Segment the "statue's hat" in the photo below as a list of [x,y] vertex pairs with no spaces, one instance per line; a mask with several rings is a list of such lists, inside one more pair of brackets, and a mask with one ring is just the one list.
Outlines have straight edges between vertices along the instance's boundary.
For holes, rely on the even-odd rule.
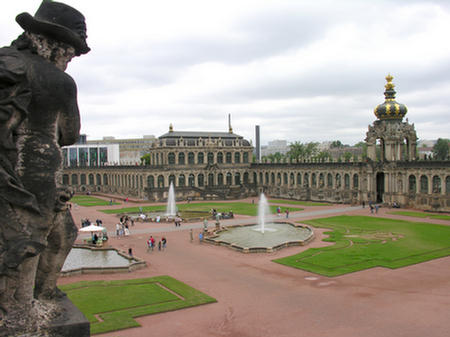
[[54,39],[68,44],[74,47],[77,55],[85,54],[91,50],[87,45],[86,40],[86,26],[84,16],[77,10],[65,4],[47,0],[43,0],[34,17],[27,13],[22,13],[16,16],[16,20],[21,27],[25,30],[37,34],[41,34]]

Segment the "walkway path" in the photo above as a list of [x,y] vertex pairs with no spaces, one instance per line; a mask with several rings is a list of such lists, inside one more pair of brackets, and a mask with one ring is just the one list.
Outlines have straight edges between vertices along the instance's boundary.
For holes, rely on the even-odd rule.
[[[291,255],[312,247],[318,247],[331,244],[322,241],[324,230],[316,230],[316,239],[307,247],[291,247],[269,254],[242,254],[223,247],[201,244],[196,240],[190,242],[188,229],[193,228],[196,235],[201,229],[201,223],[185,224],[178,228],[161,224],[137,223],[131,230],[131,237],[118,239],[113,236],[109,241],[111,245],[125,251],[131,247],[135,255],[145,259],[148,267],[131,273],[121,274],[87,275],[60,278],[60,284],[82,280],[123,279],[169,275],[217,299],[217,303],[166,313],[138,318],[141,327],[98,336],[125,337],[157,336],[218,337],[295,337],[300,336],[317,337],[321,336],[346,337],[383,337],[387,336],[406,337],[446,337],[450,328],[448,316],[450,305],[450,257],[443,258],[395,270],[376,268],[333,278],[329,278],[273,263],[273,259]],[[370,214],[368,208],[339,206],[325,207],[305,207],[304,212],[290,212],[290,219],[300,220],[315,217],[339,214]],[[78,225],[83,216],[93,220],[100,216],[110,232],[114,230],[117,217],[100,213],[94,208],[77,207],[72,210]],[[150,233],[159,241],[163,235],[168,239],[168,248],[164,251],[146,252],[145,241]],[[241,217],[240,219],[228,220],[226,224],[256,221],[251,217]],[[372,216],[390,217],[383,208],[379,213]],[[409,220],[426,221],[411,218]]]

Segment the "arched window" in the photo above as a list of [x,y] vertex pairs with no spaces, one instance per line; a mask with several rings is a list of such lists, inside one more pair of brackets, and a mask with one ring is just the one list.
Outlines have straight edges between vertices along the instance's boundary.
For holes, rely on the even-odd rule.
[[277,185],[280,186],[282,182],[281,173],[277,173]]
[[354,174],[353,177],[353,187],[354,189],[358,189],[359,187],[359,178],[358,174]]
[[[263,175],[263,174],[261,171],[259,174],[259,184],[262,184],[260,185],[264,184]],[[254,182],[256,183],[256,178]]]
[[335,185],[337,189],[340,188],[341,188],[341,176],[338,172],[338,174],[336,174],[335,179]]
[[323,188],[325,184],[324,179],[324,175],[325,174],[321,173],[319,175],[319,187],[322,188]]
[[190,174],[188,178],[188,183],[190,187],[194,187],[195,185],[195,178],[193,174]]
[[314,173],[312,173],[311,178],[312,181],[311,184],[312,187],[316,187],[317,183],[316,174]]
[[214,186],[214,175],[213,173],[209,173],[208,176],[208,186]]
[[[248,184],[249,183],[248,179],[249,181],[248,176],[248,172],[245,172],[243,176],[243,182],[244,184]],[[256,177],[256,173],[254,176]]]
[[164,177],[161,175],[159,175],[157,180],[158,186],[158,188],[164,188]]
[[198,164],[203,164],[204,162],[204,154],[203,152],[199,152],[198,155]]
[[433,193],[441,193],[441,181],[440,177],[435,175],[432,180]]
[[207,156],[207,160],[208,164],[213,164],[214,162],[214,153],[210,152],[208,152]]
[[290,184],[292,187],[295,183],[295,177],[294,173],[290,173]]
[[188,155],[188,164],[195,164],[195,157],[193,152],[189,152]]
[[308,173],[305,173],[304,176],[303,183],[304,187],[309,187],[309,177]]
[[244,152],[243,155],[243,163],[248,163],[249,161],[249,156],[248,152]]
[[301,173],[297,173],[297,185],[301,186],[302,178],[302,177]]
[[232,185],[232,174],[229,172],[227,172],[226,177],[226,185],[228,186]]
[[408,183],[409,183],[408,189],[410,193],[416,193],[416,177],[414,175],[410,175],[408,179]]
[[328,173],[327,176],[327,187],[331,188],[333,185],[333,178],[331,173]]
[[350,187],[350,178],[349,174],[345,174],[344,177],[344,187],[345,189],[349,189]]
[[103,174],[103,183],[104,185],[108,185],[108,175],[107,174]]
[[185,156],[184,152],[180,152],[178,155],[178,164],[180,165],[184,165],[185,163]]
[[223,162],[223,154],[222,152],[218,152],[217,155],[217,162],[218,164],[222,164]]
[[204,175],[202,174],[198,174],[197,181],[198,179],[198,185],[199,187],[203,187],[204,185]]
[[168,182],[170,187],[171,182],[175,187],[175,175],[169,175],[169,180]]
[[428,177],[424,175],[423,174],[420,178],[420,192],[423,193],[428,193]]
[[240,185],[241,183],[240,173],[238,172],[236,172],[235,175],[235,185]]
[[450,176],[447,176],[446,179],[446,193],[447,195],[450,194]]
[[226,155],[226,162],[227,164],[231,164],[232,162],[232,156],[231,152],[227,152]]
[[285,171],[285,173],[283,173],[283,183],[284,185],[288,185],[288,175]]
[[239,152],[235,152],[235,163],[240,163],[241,156]]
[[268,185],[269,183],[269,174],[267,171],[265,174],[265,184]]
[[168,154],[168,164],[170,165],[174,165],[175,163],[175,153],[171,152],[169,153]]
[[219,173],[217,177],[219,187],[220,186],[224,185],[223,184],[223,174],[221,173]]
[[96,185],[102,185],[101,180],[101,176],[100,174],[96,174]]
[[69,175],[67,174],[63,174],[62,180],[62,184],[65,185],[69,185]]
[[159,153],[157,153],[156,156],[156,165],[159,165],[160,164],[159,159]]
[[178,178],[178,186],[180,187],[184,187],[185,185],[185,176],[184,174],[180,174]]
[[154,188],[154,176],[150,175],[147,178],[147,184],[149,188]]
[[86,176],[85,174],[81,174],[80,177],[80,184],[82,185],[86,185]]
[[72,174],[71,177],[71,185],[78,185],[78,176],[76,174]]
[[272,171],[271,176],[271,184],[274,185],[275,185],[275,175]]

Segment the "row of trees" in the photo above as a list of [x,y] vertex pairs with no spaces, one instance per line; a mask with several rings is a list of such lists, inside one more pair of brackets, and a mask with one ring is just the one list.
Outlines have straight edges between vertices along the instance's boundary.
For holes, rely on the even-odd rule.
[[[331,160],[333,157],[330,151],[323,151],[319,150],[319,143],[315,142],[303,143],[297,141],[289,145],[289,150],[286,154],[282,154],[279,152],[262,157],[262,162],[281,162],[298,161],[311,160],[321,162]],[[346,162],[350,161],[354,156],[352,152],[344,150],[351,147],[340,142],[342,141],[337,140],[330,143],[330,149],[341,149],[340,154],[337,160]],[[367,146],[363,141],[354,146],[362,149],[362,157],[365,157],[367,152]]]

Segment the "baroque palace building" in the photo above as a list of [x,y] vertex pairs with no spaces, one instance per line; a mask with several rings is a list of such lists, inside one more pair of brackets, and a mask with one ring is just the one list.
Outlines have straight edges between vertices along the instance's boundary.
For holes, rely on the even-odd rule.
[[68,166],[63,169],[62,183],[79,193],[90,191],[102,194],[133,197],[151,201],[163,201],[167,199],[169,183],[174,183],[177,200],[234,199],[257,195],[263,192],[273,197],[355,204],[369,201],[390,205],[395,202],[403,207],[445,211],[450,211],[450,161],[424,161],[417,158],[417,137],[414,125],[403,119],[407,111],[406,106],[395,101],[395,93],[392,75],[386,77],[385,102],[377,106],[374,111],[377,118],[366,133],[367,157],[362,161],[342,162],[297,161],[286,163],[253,163],[253,146],[249,141],[233,132],[230,125],[228,132],[194,132],[174,131],[171,124],[168,132],[155,140],[148,152],[148,160],[145,165],[123,166],[112,166],[108,165],[88,167]]

